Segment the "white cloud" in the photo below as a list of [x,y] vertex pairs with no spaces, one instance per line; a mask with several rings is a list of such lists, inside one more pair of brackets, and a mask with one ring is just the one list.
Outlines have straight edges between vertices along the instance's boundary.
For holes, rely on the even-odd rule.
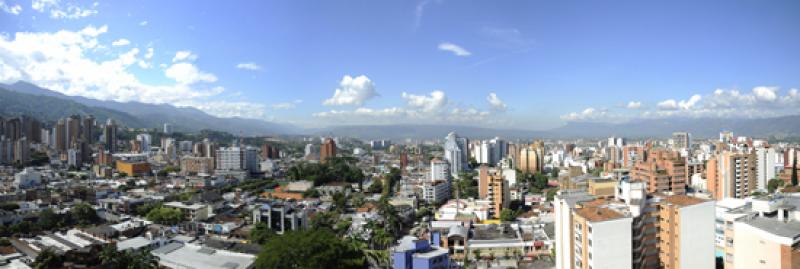
[[363,75],[354,78],[348,75],[346,75],[341,79],[339,88],[336,89],[333,96],[322,103],[325,105],[353,105],[360,106],[364,104],[364,102],[378,96],[374,83],[367,77]]
[[144,58],[149,60],[150,58],[151,60],[154,55],[154,48],[150,47],[149,49],[148,47],[146,54],[145,53]]
[[503,111],[507,110],[507,105],[493,92],[491,92],[486,98],[490,105],[493,110],[499,111]]
[[169,78],[171,78],[178,82],[178,83],[187,85],[199,82],[215,82],[217,78],[214,74],[207,73],[200,71],[197,67],[190,63],[180,62],[182,63],[176,63],[171,66],[165,70],[165,75]]
[[237,70],[238,69],[242,69],[247,70],[256,71],[261,69],[261,67],[255,63],[251,62],[246,62],[248,63],[240,63],[236,65]]
[[438,45],[438,49],[443,51],[447,51],[452,53],[457,56],[470,56],[471,54],[470,52],[460,46],[457,45],[452,43],[447,42],[443,42]]
[[303,100],[295,100],[291,102],[286,102],[274,104],[271,106],[273,110],[287,110],[296,108],[297,105],[303,102],[301,101]]
[[768,86],[754,87],[750,92],[744,92],[734,89],[716,89],[710,94],[704,95],[696,94],[685,100],[668,99],[658,103],[654,111],[642,109],[640,113],[632,113],[628,111],[607,111],[603,117],[589,116],[594,115],[596,111],[575,112],[562,116],[563,120],[571,121],[578,120],[592,120],[596,121],[623,120],[674,117],[688,117],[729,118],[733,117],[742,118],[753,118],[770,117],[800,114],[800,92],[796,89],[789,89],[785,95],[781,95],[780,87]]
[[4,12],[15,15],[19,15],[21,13],[22,9],[22,8],[19,4],[9,5],[4,2],[5,1],[0,1],[0,10],[2,10]]
[[33,0],[31,5],[32,9],[41,13],[48,12],[51,18],[56,19],[78,19],[98,14],[97,6],[99,6],[99,2],[94,2],[91,7],[80,7],[72,3],[67,3],[63,5],[60,0]]
[[418,2],[415,9],[415,15],[414,28],[415,30],[421,26],[422,19],[424,15],[425,7],[432,1],[430,0],[425,0]]
[[173,56],[172,62],[187,61],[193,61],[197,59],[197,55],[193,54],[192,52],[187,50],[182,50],[184,51],[178,51],[174,57]]
[[689,100],[685,100],[677,101],[674,99],[669,99],[658,103],[657,106],[660,110],[672,111],[675,110],[689,110],[695,107],[700,100],[702,99],[702,95],[694,94]]
[[642,104],[641,102],[637,101],[629,101],[626,107],[629,109],[637,109],[641,108]]
[[776,100],[777,99],[777,95],[776,93],[778,89],[777,87],[769,87],[761,86],[759,87],[755,87],[753,90],[754,96],[755,94],[756,99],[763,101],[771,102]]
[[[132,48],[109,59],[106,54],[98,54],[95,49],[99,46],[98,37],[109,31],[107,26],[98,27],[89,26],[79,31],[35,32],[18,32],[12,37],[0,36],[0,83],[13,83],[20,80],[26,81],[63,94],[103,100],[112,100],[122,102],[136,101],[146,103],[162,104],[167,103],[182,106],[194,106],[216,116],[265,117],[264,106],[247,102],[230,102],[219,99],[219,95],[226,90],[222,87],[207,84],[217,80],[216,76],[201,70],[193,64],[183,62],[164,67],[163,75],[177,82],[156,85],[143,82],[133,73],[129,69],[137,65],[141,68],[151,67],[145,60],[153,55],[153,48],[148,48],[143,59],[139,48]],[[207,102],[212,97],[219,101]]]
[[486,43],[491,46],[503,49],[518,50],[528,48],[534,44],[533,40],[527,37],[517,28],[486,26],[481,29],[480,32],[487,41]]
[[124,39],[119,39],[115,41],[112,42],[112,46],[126,46],[130,44],[130,41],[126,39],[122,38]]
[[146,21],[141,21],[139,24],[139,26],[144,26],[148,25],[148,21],[144,20]]
[[567,121],[585,121],[600,120],[605,118],[609,113],[605,110],[600,110],[590,107],[580,112],[573,112],[566,115],[561,116],[561,119]]
[[424,112],[429,112],[438,111],[442,109],[447,105],[448,101],[446,94],[442,91],[437,90],[432,92],[431,92],[429,96],[421,95],[417,95],[409,94],[405,92],[402,93],[402,98],[406,100],[408,106],[415,108],[420,109]]

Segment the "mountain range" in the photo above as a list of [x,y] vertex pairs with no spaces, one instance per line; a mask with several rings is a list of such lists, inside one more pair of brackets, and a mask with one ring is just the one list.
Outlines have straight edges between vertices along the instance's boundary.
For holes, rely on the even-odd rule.
[[19,82],[12,84],[0,84],[0,116],[28,115],[47,122],[53,122],[62,117],[75,114],[92,115],[102,122],[111,117],[126,126],[136,128],[159,128],[165,123],[171,123],[176,131],[193,132],[206,129],[250,136],[277,135],[317,135],[344,136],[365,139],[403,139],[407,138],[424,139],[442,138],[451,131],[472,138],[489,138],[497,136],[507,139],[554,138],[599,138],[613,136],[622,136],[634,138],[669,137],[674,131],[686,131],[699,138],[709,138],[716,137],[720,131],[731,131],[738,134],[764,138],[769,137],[783,138],[800,136],[800,115],[765,118],[673,118],[638,120],[622,123],[570,122],[563,126],[549,130],[537,131],[517,129],[504,129],[454,125],[405,124],[395,125],[346,125],[304,129],[288,124],[281,124],[256,119],[215,117],[195,108],[187,107],[178,107],[167,104],[151,104],[136,102],[122,102],[98,100],[77,96],[70,96],[42,88],[26,82]]
[[[301,130],[291,125],[274,123],[255,119],[237,118],[221,118],[210,115],[193,107],[178,107],[167,104],[151,104],[136,102],[122,102],[98,100],[77,96],[68,96],[55,91],[48,90],[29,83],[20,81],[13,84],[0,84],[0,92],[3,89],[17,93],[14,97],[22,99],[15,103],[13,99],[4,101],[29,107],[20,111],[4,111],[8,114],[21,114],[25,113],[34,115],[41,114],[35,108],[47,108],[48,114],[41,120],[54,121],[61,117],[73,114],[93,114],[100,120],[104,120],[109,116],[129,127],[140,128],[159,128],[165,123],[171,124],[175,131],[188,132],[194,132],[205,129],[221,131],[249,136],[264,135],[291,134],[297,133]],[[62,104],[56,107],[40,104],[43,101],[51,102],[53,98],[61,100]],[[30,96],[41,96],[50,98],[30,98],[19,94]]]

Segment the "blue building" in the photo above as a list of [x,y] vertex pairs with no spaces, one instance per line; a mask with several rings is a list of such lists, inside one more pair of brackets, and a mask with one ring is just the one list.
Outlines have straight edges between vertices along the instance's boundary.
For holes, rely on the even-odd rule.
[[449,259],[447,250],[432,246],[431,245],[428,240],[420,240],[414,237],[409,236],[402,239],[400,244],[395,249],[393,253],[393,268],[398,269],[445,269],[449,268]]

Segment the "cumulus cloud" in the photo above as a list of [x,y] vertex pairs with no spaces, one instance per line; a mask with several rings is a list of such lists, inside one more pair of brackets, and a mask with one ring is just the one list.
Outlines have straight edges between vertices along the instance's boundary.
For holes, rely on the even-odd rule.
[[187,61],[193,61],[197,59],[197,55],[193,54],[192,52],[187,50],[182,50],[184,51],[178,51],[174,57],[173,56],[172,62]]
[[236,65],[237,70],[238,69],[242,69],[247,70],[256,71],[261,69],[261,67],[255,63],[251,62],[246,62],[248,63],[240,63]]
[[401,97],[406,100],[408,106],[415,108],[420,109],[425,112],[430,112],[437,111],[443,109],[447,105],[448,101],[446,95],[443,91],[435,90],[427,96],[423,95],[416,95],[403,92]]
[[190,63],[183,62],[174,64],[165,70],[165,75],[169,78],[173,79],[179,83],[188,85],[199,82],[214,82],[218,79],[214,74],[207,73],[200,71],[197,67]]
[[[638,113],[633,113],[622,111],[608,111],[601,117],[596,116],[592,117],[594,111],[575,112],[562,116],[562,120],[571,121],[579,120],[612,121],[638,119],[674,117],[691,117],[696,118],[700,117],[717,118],[743,117],[750,118],[770,117],[800,114],[800,93],[795,87],[782,94],[780,87],[770,86],[759,86],[745,92],[735,89],[717,89],[706,95],[695,94],[686,100],[667,99],[658,103],[654,110],[647,110],[643,109]],[[628,108],[632,107],[630,102]]]
[[121,53],[111,55],[110,60],[106,54],[97,54],[96,49],[100,46],[97,38],[108,32],[108,27],[89,26],[77,31],[62,30],[55,32],[18,32],[12,37],[0,36],[0,83],[12,83],[22,80],[67,95],[123,102],[135,101],[158,104],[167,103],[182,106],[194,106],[216,116],[245,116],[252,117],[263,116],[265,112],[246,109],[262,109],[265,107],[242,102],[229,104],[225,101],[208,102],[209,98],[218,96],[226,90],[222,87],[208,84],[217,80],[216,76],[202,70],[190,63],[177,63],[165,68],[163,75],[176,82],[156,85],[143,82],[129,70],[132,66],[150,67],[146,60],[153,57],[153,48],[148,48],[142,57],[140,48],[132,48]]
[[122,38],[124,39],[119,39],[115,41],[112,42],[112,46],[126,46],[130,44],[130,41],[126,39]]
[[600,120],[605,118],[608,114],[606,110],[599,110],[592,107],[589,107],[580,112],[573,112],[566,115],[561,116],[561,119],[567,121],[585,121]]
[[81,7],[71,3],[62,4],[61,0],[33,0],[31,6],[32,9],[41,13],[48,12],[50,17],[54,19],[78,19],[98,14],[97,6],[99,6],[99,2],[95,2],[89,7]]
[[452,53],[457,56],[470,56],[471,54],[470,52],[458,45],[451,43],[447,42],[443,42],[438,45],[438,49],[443,51],[447,51]]
[[6,13],[14,15],[18,15],[22,12],[22,8],[19,4],[9,5],[4,2],[5,1],[0,1],[0,10],[1,10]]
[[334,94],[331,98],[324,100],[323,104],[331,106],[352,105],[360,106],[364,104],[364,102],[378,96],[374,83],[367,77],[363,75],[354,78],[346,74],[339,83],[339,87],[335,90]]
[[625,106],[629,109],[637,109],[641,108],[642,104],[641,102],[637,101],[631,101]]
[[657,106],[660,110],[665,110],[669,111],[674,110],[689,110],[695,107],[700,100],[702,99],[702,95],[695,94],[687,100],[676,101],[675,99],[669,99],[658,103]]
[[489,103],[491,108],[496,111],[506,111],[507,109],[507,105],[493,92],[489,93],[489,94],[486,99]]

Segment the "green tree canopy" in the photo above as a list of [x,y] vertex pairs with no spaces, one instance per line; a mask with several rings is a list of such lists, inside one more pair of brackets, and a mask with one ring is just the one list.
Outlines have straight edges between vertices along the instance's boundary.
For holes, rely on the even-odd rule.
[[264,244],[261,252],[257,257],[254,268],[265,269],[305,269],[328,268],[334,269],[341,268],[365,268],[365,257],[361,251],[326,229],[315,230],[295,231],[279,236],[274,237]]

